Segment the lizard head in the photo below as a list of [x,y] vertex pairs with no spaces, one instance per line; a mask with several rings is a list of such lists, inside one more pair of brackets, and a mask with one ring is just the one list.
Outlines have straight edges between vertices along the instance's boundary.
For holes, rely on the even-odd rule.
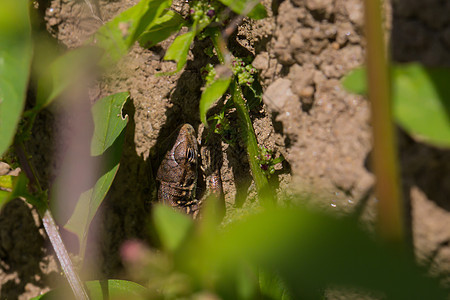
[[194,128],[189,124],[184,124],[177,129],[169,139],[170,140],[169,149],[165,154],[158,169],[156,178],[163,184],[165,184],[176,189],[190,191],[186,194],[190,194],[194,193],[197,180],[198,147]]

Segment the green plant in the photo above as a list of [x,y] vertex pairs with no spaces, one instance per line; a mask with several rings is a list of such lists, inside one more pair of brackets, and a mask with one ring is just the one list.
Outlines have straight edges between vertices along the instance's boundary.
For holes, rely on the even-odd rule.
[[[141,285],[126,281],[111,280],[82,283],[75,272],[49,208],[48,191],[43,189],[25,147],[38,114],[58,98],[94,64],[106,68],[119,60],[137,40],[143,47],[152,47],[187,25],[190,31],[176,37],[164,59],[177,61],[176,73],[186,64],[190,47],[195,37],[212,39],[213,50],[208,53],[216,55],[221,65],[206,67],[206,83],[200,101],[200,119],[208,126],[207,111],[218,99],[229,94],[223,110],[209,118],[217,132],[232,136],[227,141],[233,142],[237,135],[225,116],[229,108],[236,109],[252,172],[261,202],[271,207],[275,199],[266,179],[276,161],[270,151],[258,146],[249,113],[250,108],[259,103],[261,93],[255,71],[244,58],[233,58],[225,46],[227,27],[222,37],[225,5],[237,14],[259,19],[266,15],[264,7],[257,1],[191,1],[190,19],[186,20],[170,9],[172,0],[143,0],[102,26],[85,46],[50,59],[47,70],[30,72],[34,49],[39,48],[33,41],[27,0],[6,0],[0,4],[0,149],[2,159],[21,166],[23,171],[17,176],[0,176],[0,206],[15,197],[22,197],[36,207],[76,299],[119,297],[191,298],[216,295],[222,298],[268,299],[318,298],[318,291],[331,284],[355,285],[382,292],[392,299],[428,298],[445,299],[447,291],[441,289],[435,279],[427,278],[407,254],[368,237],[351,217],[338,219],[302,208],[275,208],[258,212],[248,211],[246,217],[223,228],[216,228],[217,221],[206,204],[204,218],[198,223],[165,207],[156,207],[153,220],[162,251],[153,251],[139,244],[126,244],[123,253],[125,262]],[[122,118],[122,108],[129,95],[124,92],[100,99],[92,107],[90,112],[94,125],[90,147],[90,157],[104,161],[99,175],[80,197],[64,228],[75,233],[80,241],[80,255],[83,256],[90,223],[113,180],[118,167],[127,119]],[[445,70],[423,72],[422,67],[412,66],[394,71],[394,81],[399,79],[399,95],[396,116],[407,130],[442,146],[448,146],[448,97],[438,97],[437,104],[435,95],[448,95],[448,88],[443,84],[448,75]],[[36,102],[30,109],[24,111],[28,81],[31,75],[37,83]],[[430,110],[439,117],[426,117],[433,129],[417,126],[417,110]],[[88,64],[83,63],[92,53],[91,45],[102,48],[104,54]],[[350,75],[348,86],[361,91],[363,87],[350,81],[355,78],[361,82],[361,75]],[[61,297],[68,291],[61,289],[36,298]],[[421,98],[414,98],[414,105],[403,101],[416,95],[410,91],[416,89]],[[428,78],[434,78],[439,90],[434,90]]]
[[[76,273],[63,243],[49,207],[48,191],[44,190],[26,151],[25,142],[30,138],[36,116],[76,83],[94,66],[108,68],[126,54],[132,45],[137,41],[146,46],[151,46],[165,39],[185,25],[189,26],[190,31],[176,38],[166,53],[165,59],[177,61],[177,72],[185,65],[189,48],[195,36],[205,34],[202,30],[214,21],[221,21],[220,11],[224,9],[223,3],[239,14],[247,14],[254,18],[263,18],[266,13],[264,7],[256,1],[234,1],[222,0],[209,3],[205,1],[193,1],[190,20],[185,20],[175,12],[168,9],[173,2],[168,0],[143,0],[137,5],[125,11],[100,28],[84,47],[69,51],[55,58],[45,57],[42,44],[33,44],[33,35],[40,35],[31,27],[28,2],[24,0],[18,1],[7,0],[1,4],[0,41],[3,46],[0,53],[0,151],[2,158],[12,164],[19,164],[23,171],[17,176],[0,176],[0,205],[20,196],[36,207],[71,288],[77,299],[88,299],[87,287],[92,296],[96,294],[96,283],[89,283],[84,286]],[[122,108],[129,95],[125,92],[109,96],[99,100],[92,106],[91,114],[94,124],[90,149],[92,159],[99,159],[103,161],[99,176],[86,191],[80,195],[74,210],[64,227],[76,234],[80,243],[79,255],[83,258],[86,245],[86,239],[90,223],[111,184],[118,169],[127,118],[122,118]],[[30,76],[37,82],[36,101],[30,109],[23,111],[25,105],[27,86]],[[120,292],[121,287],[131,292],[141,287],[118,281],[107,281],[112,293]],[[34,48],[36,57],[43,58],[48,65],[43,67],[41,61],[35,60],[36,69],[31,71]],[[92,49],[92,45],[102,49],[103,55]],[[55,184],[57,189],[58,178]]]
[[[450,70],[447,68],[431,68],[415,63],[410,64],[394,65],[390,68],[390,76],[392,80],[393,98],[392,108],[394,117],[397,123],[407,132],[416,139],[437,147],[446,148],[450,148],[450,90],[447,82],[450,77]],[[365,82],[366,71],[363,67],[352,72],[343,79],[343,84],[349,91],[363,95],[367,94],[367,87]]]
[[[49,207],[48,191],[43,189],[38,177],[36,169],[31,162],[25,145],[30,136],[37,115],[46,107],[61,96],[63,92],[73,85],[89,71],[95,61],[86,58],[91,56],[93,49],[86,47],[67,52],[55,59],[48,59],[49,65],[44,72],[38,69],[32,71],[33,79],[37,83],[36,100],[32,107],[22,113],[25,105],[27,86],[31,71],[33,50],[40,51],[38,45],[33,43],[32,35],[37,34],[31,26],[28,1],[6,1],[1,4],[0,36],[2,47],[0,54],[0,123],[0,149],[2,158],[20,166],[23,171],[17,176],[0,176],[1,195],[0,203],[3,205],[13,198],[21,197],[36,207],[66,277],[77,299],[87,299],[88,295],[84,286],[77,275],[63,243]],[[90,188],[80,195],[75,210],[64,227],[77,234],[80,242],[80,256],[84,255],[87,234],[90,223],[98,207],[104,198],[116,174],[119,164],[127,118],[122,118],[122,107],[129,96],[128,91],[109,96],[99,100],[92,106],[90,116],[94,124],[90,146],[90,154],[93,160],[102,160],[104,168],[99,170],[99,176]],[[37,57],[42,53],[36,53]]]
[[[235,13],[255,19],[265,18],[267,14],[265,8],[256,0],[235,1],[229,0],[206,1],[202,0],[190,2],[190,19],[185,20],[175,12],[167,9],[173,1],[151,0],[144,0],[137,5],[125,11],[98,30],[94,37],[95,43],[105,49],[107,54],[102,62],[115,62],[129,49],[135,40],[139,41],[140,45],[148,47],[164,40],[183,26],[188,26],[188,32],[177,36],[165,53],[164,60],[174,60],[177,64],[175,72],[160,75],[169,75],[180,71],[186,64],[190,47],[196,36],[200,38],[210,38],[214,46],[215,52],[222,66],[219,73],[213,73],[212,68],[208,70],[209,77],[200,100],[200,118],[207,127],[206,113],[211,106],[229,90],[233,97],[232,102],[237,109],[244,140],[246,145],[253,177],[256,183],[258,193],[262,199],[267,199],[266,203],[275,203],[275,198],[266,178],[263,172],[257,163],[257,142],[249,115],[249,110],[255,102],[259,103],[261,99],[261,89],[255,77],[257,72],[251,65],[238,58],[231,62],[231,55],[225,46],[221,33],[224,22],[229,18],[227,14],[222,13],[226,5]],[[242,94],[240,85],[244,85],[252,91],[252,95],[245,97],[251,100],[248,105]],[[231,84],[234,80],[238,84]],[[234,69],[234,74],[229,70]]]
[[161,251],[156,251],[136,241],[131,241],[123,246],[122,255],[130,276],[148,288],[147,294],[150,299],[195,299],[201,296],[223,299],[318,299],[324,288],[335,285],[363,288],[368,291],[377,291],[388,299],[402,299],[423,298],[446,299],[448,291],[440,287],[437,279],[429,278],[415,264],[413,257],[378,240],[373,239],[360,229],[356,218],[350,217],[339,218],[300,207],[276,208],[269,210],[247,212],[247,217],[218,229],[210,215],[196,223],[184,215],[163,206],[157,206],[154,211],[153,224],[161,244]]

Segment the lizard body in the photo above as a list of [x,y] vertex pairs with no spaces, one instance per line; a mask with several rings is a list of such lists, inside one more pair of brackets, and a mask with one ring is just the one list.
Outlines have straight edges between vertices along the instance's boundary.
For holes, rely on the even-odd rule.
[[[158,197],[159,202],[184,211],[188,214],[193,214],[196,218],[201,202],[196,199],[196,193],[199,159],[198,147],[194,128],[189,124],[184,124],[176,129],[169,137],[167,142],[166,151],[158,168],[156,178],[159,182]],[[202,167],[207,178],[207,187],[209,191],[208,197],[213,201],[219,203],[215,209],[220,211],[220,218],[223,217],[225,209],[224,197],[220,173],[221,159],[218,159],[217,148],[220,148],[220,140],[215,139],[211,139],[202,156],[206,165]]]

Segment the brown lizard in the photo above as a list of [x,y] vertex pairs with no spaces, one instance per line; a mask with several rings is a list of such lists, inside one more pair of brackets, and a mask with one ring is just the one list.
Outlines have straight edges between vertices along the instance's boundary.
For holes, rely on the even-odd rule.
[[[158,201],[164,204],[181,209],[188,214],[197,215],[201,201],[196,199],[196,192],[198,172],[198,161],[199,155],[197,142],[194,128],[189,124],[183,124],[174,131],[169,137],[167,141],[168,149],[161,162],[157,172],[156,178],[159,182],[158,197]],[[220,173],[217,166],[209,166],[207,172],[207,184],[210,190],[210,194],[215,196],[215,200],[221,203],[219,206],[224,209],[223,189],[220,177]],[[212,161],[210,155],[208,155],[208,164],[216,164],[216,160]]]

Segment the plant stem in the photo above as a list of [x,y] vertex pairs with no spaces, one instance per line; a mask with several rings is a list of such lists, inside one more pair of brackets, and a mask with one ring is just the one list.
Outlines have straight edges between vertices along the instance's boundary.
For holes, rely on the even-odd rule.
[[16,145],[16,152],[21,166],[30,181],[30,183],[36,187],[38,191],[40,200],[37,209],[42,220],[45,229],[53,248],[60,263],[62,269],[77,300],[88,300],[89,298],[81,280],[76,272],[59,232],[58,228],[48,207],[47,202],[42,196],[45,195],[38,178],[36,170],[29,160],[23,143],[19,141]]
[[239,120],[243,134],[243,138],[247,148],[249,162],[259,197],[263,205],[270,206],[274,205],[276,201],[275,196],[269,185],[267,178],[261,169],[257,159],[259,152],[258,144],[257,141],[248,111],[247,106],[242,96],[242,92],[239,85],[236,81],[231,84],[233,99],[238,114]]
[[57,257],[61,265],[62,269],[77,300],[88,300],[89,298],[81,280],[76,272],[72,262],[62,240],[57,227],[49,209],[47,209],[42,217],[43,224],[50,241],[55,251]]
[[375,192],[378,199],[378,230],[381,237],[387,241],[402,245],[405,241],[404,207],[399,184],[399,177],[396,142],[392,117],[391,104],[390,98],[391,94],[388,63],[384,41],[384,34],[382,25],[381,8],[381,4],[380,0],[365,0],[365,26],[367,42],[368,95],[371,103],[373,134],[373,151],[372,155],[374,172],[375,172],[376,180]]
[[225,42],[223,38],[221,36],[220,31],[216,28],[212,28],[210,32],[210,36],[214,47],[215,47],[218,59],[221,64],[225,64],[230,63],[226,61],[224,54],[227,54],[229,57],[229,54],[226,48]]
[[[232,96],[237,112],[241,128],[243,132],[243,138],[247,148],[248,157],[250,166],[257,190],[258,195],[262,204],[266,206],[272,206],[276,204],[276,199],[273,191],[270,186],[266,176],[262,171],[258,162],[257,159],[259,152],[258,143],[254,131],[253,125],[248,112],[248,108],[245,101],[242,96],[242,91],[236,79],[229,85],[232,92]],[[226,46],[225,39],[217,32],[210,34],[220,62],[231,69],[230,65],[231,55]],[[250,9],[251,10],[253,8],[254,4]]]

